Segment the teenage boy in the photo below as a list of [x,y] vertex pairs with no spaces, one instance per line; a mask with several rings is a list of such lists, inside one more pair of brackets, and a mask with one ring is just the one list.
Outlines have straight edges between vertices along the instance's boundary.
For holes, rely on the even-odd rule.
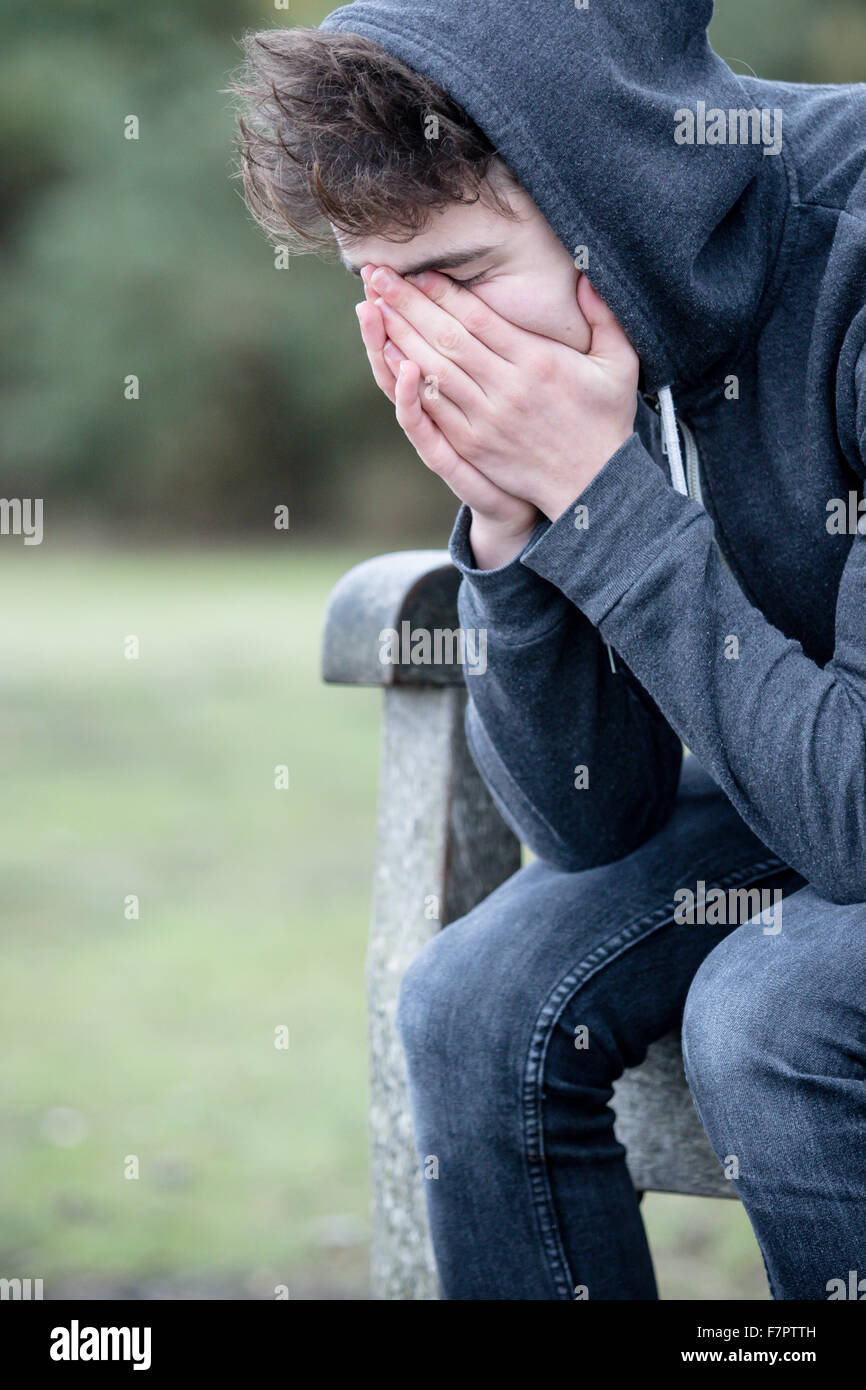
[[373,373],[420,457],[463,501],[451,540],[463,626],[487,631],[487,669],[467,682],[469,746],[499,808],[537,858],[427,946],[407,972],[399,1006],[419,1153],[438,1155],[440,1180],[424,1184],[444,1297],[457,1299],[654,1299],[656,1287],[638,1205],[608,1104],[615,1078],[644,1059],[648,1045],[682,1022],[686,1073],[705,1129],[757,1232],[774,1298],[835,1298],[866,1261],[866,539],[859,531],[866,450],[866,88],[791,85],[735,76],[707,45],[711,0],[510,1],[360,0],[333,13],[319,31],[274,31],[249,37],[241,147],[248,202],[270,233],[309,248],[333,242],[366,289],[357,313]]

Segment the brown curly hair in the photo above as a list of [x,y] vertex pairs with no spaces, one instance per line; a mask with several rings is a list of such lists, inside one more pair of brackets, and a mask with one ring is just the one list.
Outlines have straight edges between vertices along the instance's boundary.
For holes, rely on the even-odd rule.
[[298,251],[333,248],[331,225],[351,240],[373,235],[408,241],[426,225],[432,212],[453,203],[483,201],[509,217],[515,215],[505,195],[512,176],[482,131],[446,92],[362,35],[290,27],[247,34],[243,41],[246,60],[230,90],[239,100],[237,148],[247,206],[269,237]]

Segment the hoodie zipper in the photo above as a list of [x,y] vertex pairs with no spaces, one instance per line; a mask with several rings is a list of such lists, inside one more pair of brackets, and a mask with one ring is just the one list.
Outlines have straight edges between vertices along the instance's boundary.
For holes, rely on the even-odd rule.
[[[676,423],[683,445],[685,481],[688,495],[702,506],[704,505],[700,478],[700,461],[694,434],[678,415]],[[661,407],[657,393],[642,392],[643,399],[654,410],[657,415],[661,416]]]
[[700,467],[699,456],[694,436],[691,430],[682,420],[677,420],[682,435],[685,447],[685,469],[688,494],[703,507],[703,500],[700,477]]

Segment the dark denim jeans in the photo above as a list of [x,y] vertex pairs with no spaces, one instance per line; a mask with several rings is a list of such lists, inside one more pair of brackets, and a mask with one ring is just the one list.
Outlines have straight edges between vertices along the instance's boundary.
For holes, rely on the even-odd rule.
[[[654,1299],[657,1289],[638,1204],[608,1106],[615,1078],[644,1059],[649,1044],[682,1023],[686,1072],[701,1119],[721,1163],[725,1163],[756,1231],[774,1298],[827,1299],[829,1281],[866,1271],[866,905],[838,906],[820,898],[756,839],[693,758],[686,759],[675,813],[662,831],[624,861],[570,874],[537,860],[518,872],[466,917],[444,929],[413,961],[402,987],[398,1021],[407,1058],[418,1156],[438,1160],[424,1186],[443,1296],[449,1299],[570,1300],[581,1285],[590,1299]],[[700,882],[725,889],[755,885],[784,892],[781,931],[759,919],[737,926],[674,921],[674,891]]]

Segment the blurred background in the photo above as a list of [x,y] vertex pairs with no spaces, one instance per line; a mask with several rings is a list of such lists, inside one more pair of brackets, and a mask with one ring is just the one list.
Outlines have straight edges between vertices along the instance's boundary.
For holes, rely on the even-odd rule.
[[[280,1282],[297,1298],[365,1298],[368,1237],[363,964],[372,854],[378,727],[377,693],[320,686],[317,643],[327,592],[345,568],[377,550],[445,544],[456,505],[418,464],[369,378],[353,311],[359,286],[345,271],[302,257],[276,272],[272,250],[246,214],[232,170],[233,112],[224,94],[245,29],[318,22],[333,5],[293,0],[289,11],[255,0],[152,0],[140,7],[109,0],[57,0],[52,6],[3,6],[5,40],[0,66],[4,331],[1,418],[3,496],[45,498],[45,542],[29,547],[11,535],[0,542],[5,787],[0,822],[3,1047],[0,1051],[0,1276],[42,1277],[49,1297],[270,1297]],[[737,71],[801,81],[862,81],[866,75],[866,0],[718,0],[713,44]],[[644,1201],[663,1297],[766,1298],[759,1252],[738,1204],[656,1196]],[[291,530],[274,531],[274,506],[291,508]],[[290,789],[274,790],[275,765],[289,767]],[[139,139],[123,138],[128,115],[139,117]],[[274,1029],[288,1027],[289,1049],[274,1048]],[[139,399],[124,397],[128,375],[139,378]]]

